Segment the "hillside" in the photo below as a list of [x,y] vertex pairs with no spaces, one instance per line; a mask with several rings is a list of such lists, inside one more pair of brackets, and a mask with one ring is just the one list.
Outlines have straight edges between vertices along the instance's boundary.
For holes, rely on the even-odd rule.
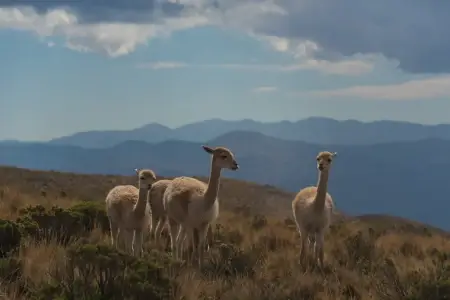
[[[356,146],[344,145],[329,145],[325,146],[297,141],[286,141],[254,132],[234,131],[208,141],[209,145],[225,145],[234,151],[241,167],[238,172],[224,172],[224,176],[279,187],[291,192],[296,192],[302,187],[316,183],[317,175],[315,157],[318,152],[324,150],[337,151],[339,156],[334,162],[329,185],[329,189],[340,209],[351,214],[386,214],[395,215],[431,224],[450,230],[450,222],[447,215],[450,205],[442,196],[450,193],[450,187],[447,183],[447,169],[450,164],[450,141],[435,139]],[[163,176],[191,175],[206,176],[209,171],[209,157],[201,150],[200,143],[172,140],[156,144],[151,144],[140,141],[130,141],[105,149],[88,149],[71,146],[59,146],[44,144],[18,144],[0,145],[0,164],[26,168],[84,173],[131,175],[134,167],[150,167]]]
[[[287,211],[282,209],[276,214],[269,215],[275,207],[270,204],[275,202],[281,207],[290,203],[291,194],[274,188],[229,179],[223,182],[220,193],[223,208],[214,232],[214,242],[211,252],[207,254],[205,266],[200,270],[171,261],[165,253],[164,244],[156,244],[150,240],[146,242],[146,256],[140,261],[109,248],[108,228],[101,225],[104,217],[103,200],[108,189],[117,184],[135,182],[133,177],[94,175],[78,175],[66,173],[34,171],[12,168],[0,168],[0,257],[0,289],[1,299],[81,299],[127,299],[178,299],[195,300],[218,299],[266,300],[277,299],[366,299],[407,300],[420,299],[437,300],[450,298],[450,279],[449,264],[450,238],[446,232],[418,223],[395,217],[370,215],[352,218],[336,218],[326,238],[325,268],[323,272],[305,268],[298,263],[299,238],[290,218],[281,217]],[[37,235],[28,224],[21,238],[16,240],[9,233],[4,220],[15,220],[24,213],[37,222],[41,232],[52,232],[56,223],[64,229],[59,235]],[[97,227],[76,227],[70,220],[84,215],[96,216]],[[41,204],[48,214],[44,219],[36,209],[20,210],[26,206]],[[64,208],[53,215],[51,207],[55,205]],[[5,246],[11,246],[13,252],[5,253]],[[70,235],[70,244],[62,238]]]
[[221,135],[234,131],[251,131],[282,139],[320,144],[363,145],[401,141],[416,141],[422,139],[437,138],[450,140],[450,125],[445,124],[435,125],[425,125],[394,121],[361,122],[353,120],[339,121],[329,118],[314,117],[294,122],[285,121],[268,123],[249,120],[229,121],[214,119],[197,122],[172,129],[157,123],[151,123],[135,129],[129,130],[92,131],[82,132],[53,139],[49,143],[53,145],[69,145],[90,148],[107,148],[129,140],[134,140],[157,143],[169,140],[179,140],[195,142],[202,142],[216,138]]

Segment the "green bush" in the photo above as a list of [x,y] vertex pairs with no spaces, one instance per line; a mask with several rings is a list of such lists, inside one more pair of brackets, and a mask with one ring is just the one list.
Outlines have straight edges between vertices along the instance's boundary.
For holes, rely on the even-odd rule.
[[5,258],[0,258],[0,281],[9,282],[13,282],[17,280],[21,275],[21,270],[22,270],[20,262],[17,258],[13,257],[9,257]]
[[91,232],[95,227],[99,227],[105,232],[109,230],[109,224],[108,219],[104,210],[99,203],[89,202],[85,202],[76,205],[68,209],[63,209],[55,206],[50,209],[46,209],[40,205],[27,207],[19,212],[21,216],[17,220],[24,232],[39,239],[48,238],[46,239],[55,238],[62,244],[66,244],[74,237],[82,237]]
[[99,202],[87,201],[75,205],[69,209],[70,211],[81,215],[82,217],[82,221],[85,231],[92,231],[95,227],[100,228],[104,232],[109,232],[110,228],[109,227],[109,220],[105,211],[104,203]]
[[7,220],[0,220],[0,257],[6,257],[9,253],[20,245],[21,237],[21,233],[18,225],[14,222]]
[[167,271],[175,267],[168,255],[154,251],[141,259],[119,252],[113,248],[106,245],[96,245],[88,244],[82,245],[76,244],[68,249],[68,262],[66,271],[67,277],[63,280],[55,276],[54,281],[34,290],[33,298],[38,300],[57,299],[80,299],[85,300],[90,299],[94,300],[107,299],[113,300],[118,299],[149,299],[160,300],[172,298],[176,285],[170,278]]

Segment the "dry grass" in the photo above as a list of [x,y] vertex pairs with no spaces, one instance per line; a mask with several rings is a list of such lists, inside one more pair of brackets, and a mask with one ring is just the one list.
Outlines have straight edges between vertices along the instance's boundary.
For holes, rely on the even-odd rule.
[[[215,232],[215,244],[203,269],[184,267],[171,274],[171,278],[178,286],[171,298],[187,300],[210,299],[268,300],[309,299],[426,299],[433,300],[450,298],[450,240],[447,233],[417,223],[386,216],[372,216],[342,220],[335,223],[326,239],[326,266],[324,272],[306,269],[298,264],[299,238],[291,221],[284,219],[290,215],[289,207],[292,195],[270,187],[229,180],[225,180],[221,190],[221,202],[225,208],[221,213]],[[54,205],[68,207],[82,200],[103,201],[108,190],[116,184],[133,183],[133,178],[106,176],[93,176],[31,171],[3,167],[0,171],[0,219],[16,219],[19,209],[28,205],[42,204],[49,207]],[[48,283],[57,278],[62,282],[69,282],[70,278],[65,273],[67,261],[67,249],[53,240],[37,242],[24,240],[16,257],[20,263],[22,276],[21,283],[34,287]],[[12,280],[7,284],[0,279],[0,299],[26,299]],[[91,244],[109,244],[109,237],[98,230],[93,230],[88,239]],[[147,249],[164,249],[164,245],[155,245],[149,240],[146,245]],[[260,217],[264,212],[269,216]]]

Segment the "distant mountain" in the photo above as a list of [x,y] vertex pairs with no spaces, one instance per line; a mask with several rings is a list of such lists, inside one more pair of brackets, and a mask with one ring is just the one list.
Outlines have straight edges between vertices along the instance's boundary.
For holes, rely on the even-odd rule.
[[314,117],[294,122],[285,121],[270,123],[259,122],[251,120],[229,121],[214,119],[198,122],[171,129],[156,123],[152,123],[133,130],[111,131],[94,131],[82,132],[72,135],[53,139],[49,143],[53,145],[69,145],[90,148],[107,148],[129,140],[137,140],[152,143],[157,143],[167,140],[181,140],[195,142],[200,142],[213,139],[228,132],[237,131],[253,131],[281,139],[297,141],[303,141],[316,144],[365,145],[401,141],[414,141],[429,138],[437,138],[450,140],[450,125],[445,124],[439,125],[425,125],[394,121],[379,121],[366,123],[354,120],[340,121],[327,118]]
[[[225,145],[234,151],[241,167],[238,172],[224,171],[224,176],[277,186],[294,192],[307,185],[314,185],[318,177],[314,159],[318,151],[327,150],[338,152],[330,177],[329,188],[339,210],[352,214],[389,214],[417,220],[445,228],[450,229],[450,221],[448,217],[450,188],[448,172],[450,165],[450,140],[431,139],[409,142],[401,142],[351,146],[347,145],[324,146],[297,141],[290,141],[278,139],[254,132],[234,131],[216,138],[207,143],[213,145]],[[155,144],[138,141],[128,141],[106,149],[88,149],[72,146],[61,146],[45,144],[12,144],[0,145],[0,164],[36,169],[78,172],[83,173],[98,173],[131,175],[135,167],[151,167],[159,174],[167,176],[182,175],[207,175],[209,170],[209,157],[201,148],[201,143],[171,140]]]

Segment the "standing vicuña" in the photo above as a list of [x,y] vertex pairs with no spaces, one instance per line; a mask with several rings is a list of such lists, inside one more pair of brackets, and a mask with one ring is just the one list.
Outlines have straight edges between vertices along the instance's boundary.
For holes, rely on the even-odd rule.
[[303,264],[306,260],[309,243],[313,244],[314,256],[315,262],[319,261],[320,267],[323,267],[324,252],[324,236],[329,227],[334,206],[331,196],[327,192],[329,172],[333,159],[338,153],[324,152],[320,152],[316,158],[317,162],[317,167],[319,171],[319,177],[317,185],[304,188],[298,193],[292,203],[292,209],[296,224],[302,240],[300,259]]
[[[164,194],[167,188],[171,181],[170,179],[161,179],[153,184],[151,189],[149,192],[149,203],[151,208],[152,218],[152,223],[151,234],[154,237],[155,241],[159,241],[162,231],[167,223],[167,212],[164,206],[163,199]],[[213,237],[212,226],[208,227],[206,249],[208,249],[212,244]]]
[[167,188],[164,197],[164,204],[168,213],[172,252],[175,258],[179,258],[182,252],[182,247],[186,236],[191,236],[193,247],[193,254],[197,251],[199,265],[201,265],[203,259],[204,243],[206,233],[211,223],[217,219],[219,212],[218,194],[220,182],[221,170],[223,169],[238,170],[238,165],[233,154],[229,149],[222,147],[211,148],[207,146],[202,147],[207,153],[212,154],[210,175],[208,184],[191,177],[180,177],[173,179]]
[[152,185],[156,180],[155,173],[151,170],[145,169],[141,170],[135,169],[135,171],[138,175],[139,179],[139,189],[132,185],[119,185],[110,190],[106,198],[106,210],[110,222],[111,234],[111,242],[116,248],[123,238],[124,239],[126,250],[135,254],[142,254],[143,233],[150,229],[151,223],[151,213],[149,205],[147,205],[147,198]]

